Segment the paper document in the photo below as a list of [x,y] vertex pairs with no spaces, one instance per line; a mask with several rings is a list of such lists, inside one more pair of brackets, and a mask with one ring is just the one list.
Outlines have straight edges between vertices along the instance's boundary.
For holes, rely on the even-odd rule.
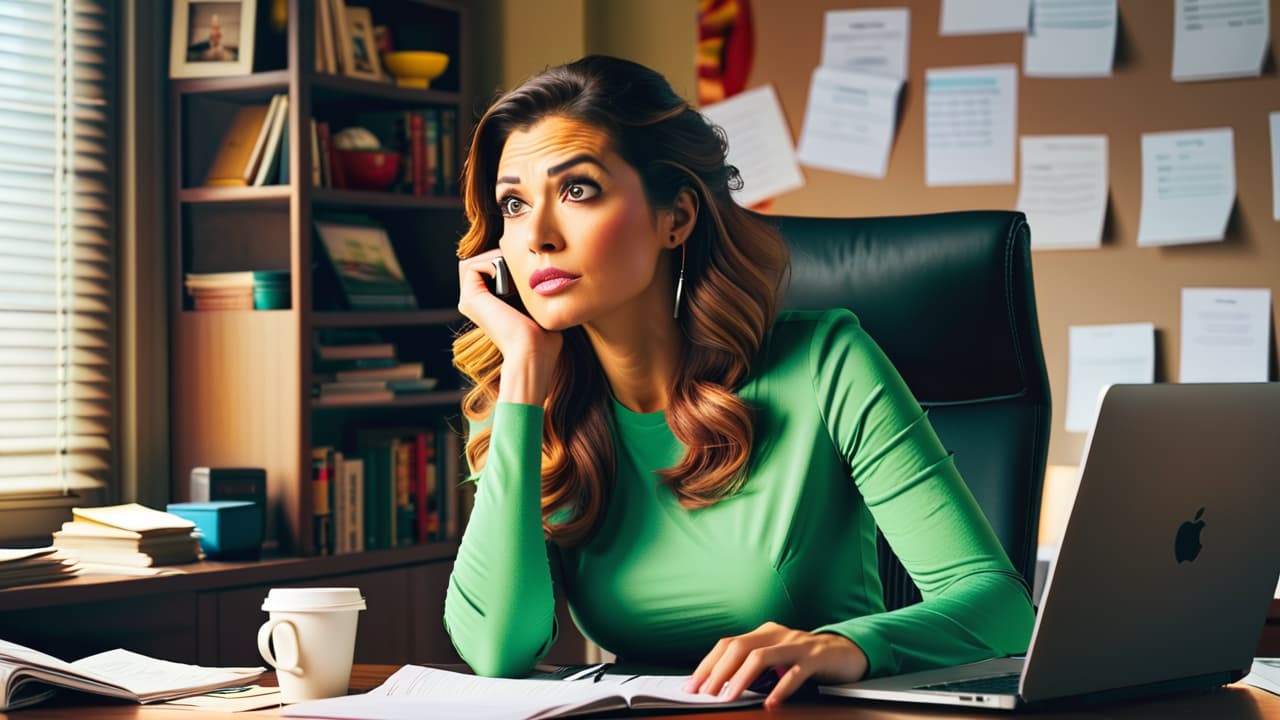
[[1073,432],[1088,432],[1094,422],[1101,390],[1110,384],[1129,383],[1154,383],[1155,351],[1155,332],[1153,323],[1133,323],[1129,324],[1074,326],[1069,327],[1069,362],[1065,430]]
[[1280,696],[1280,658],[1261,658],[1254,658],[1250,673],[1239,681]]
[[1269,288],[1182,288],[1180,382],[1264,382],[1268,380],[1268,355],[1271,325],[1271,292]]
[[380,686],[365,694],[300,703],[286,708],[281,714],[286,717],[308,717],[380,720],[448,717],[525,719],[558,717],[630,709],[715,709],[762,704],[765,695],[748,690],[735,701],[727,702],[715,696],[692,694],[682,691],[688,676],[648,676],[605,674],[597,681],[488,678],[406,664],[398,670]]
[[1076,135],[1072,136],[1023,136],[1020,141],[1021,159],[1021,178],[1017,209],[1027,214],[1031,230],[1031,246],[1033,250],[1100,247],[1108,195],[1108,138],[1104,135]]
[[723,128],[728,139],[727,162],[737,168],[743,180],[743,188],[733,193],[735,200],[743,206],[748,206],[802,186],[804,181],[796,161],[789,128],[772,86],[766,85],[745,91],[726,100],[703,108],[702,112],[709,120]]
[[938,69],[929,69],[926,74],[926,185],[949,185],[1006,184],[1014,181],[1014,140],[1016,129],[1017,68],[1012,64]]
[[1172,76],[1177,82],[1260,75],[1269,37],[1269,0],[1175,0],[1175,28]]
[[940,27],[940,35],[948,35],[1021,32],[1027,30],[1030,0],[942,0]]
[[1103,77],[1112,75],[1117,29],[1117,0],[1032,0],[1031,21],[1025,37],[1023,73],[1029,77]]
[[1142,175],[1143,197],[1140,219],[1138,245],[1147,246],[1219,241],[1223,240],[1236,193],[1233,131],[1230,127],[1195,131],[1144,133],[1142,137]]
[[1273,112],[1269,114],[1272,179],[1273,187],[1273,219],[1280,222],[1280,112]]
[[909,10],[904,8],[869,10],[834,10],[825,12],[821,66],[883,76],[906,81],[907,76],[909,25]]
[[800,162],[808,166],[876,178],[885,176],[894,134],[898,93],[902,85],[900,80],[819,66],[813,73],[806,112],[797,154]]

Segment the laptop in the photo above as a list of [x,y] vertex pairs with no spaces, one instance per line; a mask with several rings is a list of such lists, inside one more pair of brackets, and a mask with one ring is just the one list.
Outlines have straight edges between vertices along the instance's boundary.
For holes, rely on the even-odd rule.
[[1056,562],[1051,568],[1026,655],[819,688],[824,695],[1012,710],[1052,703],[1117,699],[1232,683],[1249,672],[1280,571],[1280,383],[1112,385],[1100,397],[1098,413],[1086,443],[1079,484]]

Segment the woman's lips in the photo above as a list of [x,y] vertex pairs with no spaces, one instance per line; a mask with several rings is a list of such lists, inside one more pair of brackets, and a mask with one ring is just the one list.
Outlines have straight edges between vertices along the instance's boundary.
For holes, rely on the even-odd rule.
[[548,295],[556,293],[576,281],[579,276],[554,268],[545,268],[534,271],[531,275],[529,281],[530,287],[536,292],[542,295]]

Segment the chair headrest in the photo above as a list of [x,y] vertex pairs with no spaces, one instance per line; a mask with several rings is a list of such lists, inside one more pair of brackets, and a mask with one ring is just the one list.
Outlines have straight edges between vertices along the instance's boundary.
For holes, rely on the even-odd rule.
[[1031,281],[1029,231],[1023,213],[1004,211],[965,211],[925,215],[872,218],[826,218],[762,216],[780,230],[791,249],[791,273],[781,306],[788,309],[850,308],[894,363],[922,405],[998,399],[1030,392],[1048,394]]

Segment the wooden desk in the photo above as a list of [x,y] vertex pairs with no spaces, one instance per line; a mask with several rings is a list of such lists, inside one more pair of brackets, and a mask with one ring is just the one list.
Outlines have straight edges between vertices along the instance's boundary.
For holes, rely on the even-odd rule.
[[[1280,720],[1280,697],[1244,685],[1234,685],[1226,688],[1066,712],[1007,713],[978,711],[820,698],[788,703],[778,710],[767,712],[760,708],[682,713],[667,712],[653,717],[710,720],[788,720],[794,718],[846,718],[862,720],[992,720],[1021,717],[1049,720],[1203,719],[1228,720]],[[63,700],[0,715],[0,720],[64,720],[68,718],[93,718],[97,720],[202,720],[206,718],[243,719],[280,718],[279,710],[232,713],[195,712],[125,704],[94,703],[92,699],[77,698],[78,702]],[[358,665],[353,669],[351,688],[353,692],[361,692],[377,686],[399,666],[392,665]],[[609,717],[642,718],[641,712],[610,713]],[[274,682],[269,676],[263,683]]]

